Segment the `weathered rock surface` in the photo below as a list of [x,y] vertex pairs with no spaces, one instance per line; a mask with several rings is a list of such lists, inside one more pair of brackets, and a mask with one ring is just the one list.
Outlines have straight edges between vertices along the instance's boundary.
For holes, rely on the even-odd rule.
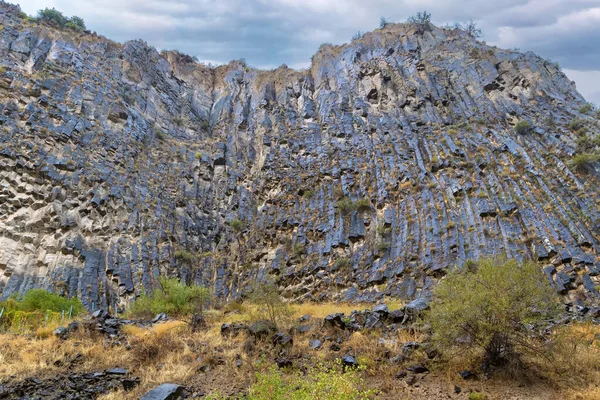
[[65,375],[60,375],[46,379],[27,378],[22,381],[0,385],[0,398],[5,399],[90,399],[94,399],[103,394],[113,391],[123,389],[127,391],[131,390],[137,386],[140,382],[139,378],[129,376],[126,370],[125,373],[115,373],[108,370],[104,371],[85,373],[73,373]]
[[[586,119],[589,137],[598,137],[598,121],[577,111],[584,101],[564,74],[552,64],[530,53],[502,50],[476,41],[463,32],[394,23],[343,46],[322,45],[308,70],[296,71],[283,66],[273,71],[259,71],[239,62],[212,68],[176,52],[159,52],[140,40],[119,44],[93,34],[65,32],[24,22],[15,7],[0,3],[0,246],[0,298],[38,286],[82,299],[89,310],[121,308],[154,283],[157,276],[167,274],[210,287],[221,299],[237,297],[252,282],[273,274],[286,297],[303,300],[377,301],[387,294],[408,299],[423,298],[448,266],[493,254],[536,259],[559,291],[581,302],[593,302],[599,295],[600,206],[597,162],[584,175],[567,166],[577,147],[577,136],[566,127],[575,117]],[[537,129],[527,135],[517,135],[513,127],[518,120],[530,120]],[[241,221],[241,233],[228,226],[233,219]]]

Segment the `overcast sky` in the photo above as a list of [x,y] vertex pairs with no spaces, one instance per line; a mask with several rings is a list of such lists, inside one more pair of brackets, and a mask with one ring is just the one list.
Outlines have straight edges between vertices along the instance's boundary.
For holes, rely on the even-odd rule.
[[284,63],[293,68],[307,67],[312,56],[322,42],[341,44],[348,41],[358,31],[367,31],[377,28],[381,15],[394,22],[400,22],[416,12],[425,9],[432,13],[432,21],[438,25],[474,19],[483,30],[485,41],[503,48],[518,48],[522,50],[532,50],[544,57],[558,62],[570,78],[576,81],[579,91],[590,101],[600,104],[600,0],[146,0],[7,0],[19,3],[24,11],[33,15],[41,8],[54,7],[69,16],[76,15],[83,17],[89,29],[119,42],[141,38],[160,49],[175,49],[194,56],[205,62],[222,63],[235,59],[245,58],[248,63],[259,68],[274,68]]

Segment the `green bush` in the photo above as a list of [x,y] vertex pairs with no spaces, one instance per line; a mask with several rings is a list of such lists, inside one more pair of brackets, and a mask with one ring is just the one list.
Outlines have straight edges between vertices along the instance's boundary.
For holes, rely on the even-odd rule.
[[256,310],[252,316],[252,320],[267,320],[271,322],[276,326],[279,326],[283,323],[288,322],[291,316],[291,311],[288,305],[279,294],[278,288],[272,280],[256,283],[252,291],[249,295],[250,302],[257,306]]
[[572,168],[580,172],[584,172],[590,167],[592,163],[600,161],[600,154],[592,153],[583,153],[577,155],[573,157],[569,164]]
[[71,18],[66,17],[63,13],[59,11],[54,8],[50,9],[46,8],[38,11],[38,19],[41,20],[50,22],[56,25],[61,28],[68,28],[79,31],[82,31],[86,29],[85,21],[80,17],[76,16],[72,16]]
[[533,127],[531,123],[530,122],[526,120],[522,120],[517,123],[515,127],[515,132],[518,134],[523,135],[531,133],[533,131]]
[[132,316],[141,318],[150,317],[163,312],[171,316],[187,316],[202,311],[204,304],[210,297],[210,293],[208,289],[200,286],[187,286],[174,278],[164,278],[159,278],[159,287],[149,294],[144,293],[136,299],[129,311]]
[[354,203],[355,208],[359,211],[367,211],[371,209],[370,200],[367,198],[363,198],[358,200]]
[[593,108],[591,104],[589,103],[587,103],[585,104],[579,108],[579,112],[583,114],[589,114],[592,110]]
[[86,26],[84,20],[80,17],[76,16],[72,16],[67,24],[67,27],[69,24],[73,27],[78,30],[85,30],[86,28]]
[[530,340],[535,334],[536,330],[528,329],[527,325],[542,323],[557,314],[558,307],[554,290],[536,263],[528,262],[521,264],[513,259],[509,260],[499,259],[485,259],[469,263],[469,267],[449,273],[434,290],[434,297],[427,319],[431,326],[433,342],[443,355],[456,350],[480,350],[483,354],[484,365],[491,366],[506,363],[518,363],[522,355],[531,351]]
[[336,203],[338,210],[344,214],[347,214],[356,209],[354,204],[350,198],[346,197],[343,198]]
[[569,125],[569,129],[573,132],[576,132],[580,130],[585,126],[585,122],[584,120],[579,118],[576,118],[572,120]]
[[374,391],[364,389],[365,384],[361,376],[363,368],[343,370],[340,361],[328,364],[320,364],[308,368],[305,374],[298,372],[287,374],[273,365],[267,372],[256,372],[256,381],[250,388],[247,400],[311,400],[315,399],[324,400],[354,400],[375,398]]
[[55,23],[57,25],[60,27],[64,27],[70,20],[66,17],[59,11],[54,8],[50,9],[46,8],[38,11],[38,19]]
[[245,226],[244,222],[237,218],[234,218],[229,224],[233,231],[237,233],[238,233],[242,232]]
[[185,264],[189,264],[194,261],[195,257],[195,256],[192,252],[182,249],[176,250],[174,255],[176,259],[177,260]]
[[64,312],[66,318],[70,312],[72,317],[76,317],[86,311],[79,298],[67,298],[47,291],[42,289],[32,289],[21,295],[16,295],[3,302],[0,303],[0,310],[4,307],[4,311],[0,320],[0,325],[6,328],[14,328],[22,330],[34,329],[46,322],[56,322],[61,320]]

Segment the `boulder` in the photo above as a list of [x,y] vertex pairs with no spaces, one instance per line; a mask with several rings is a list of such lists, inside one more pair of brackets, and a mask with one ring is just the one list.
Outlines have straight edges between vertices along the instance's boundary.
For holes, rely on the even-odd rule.
[[139,400],[175,400],[179,399],[183,397],[184,387],[177,384],[168,383],[164,383],[151,390],[142,396]]

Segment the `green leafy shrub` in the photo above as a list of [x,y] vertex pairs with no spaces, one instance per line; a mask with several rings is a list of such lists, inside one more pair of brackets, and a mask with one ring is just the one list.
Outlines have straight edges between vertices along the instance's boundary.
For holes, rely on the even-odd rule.
[[351,262],[350,259],[346,258],[341,258],[337,260],[336,260],[335,264],[336,268],[341,269],[345,269],[351,266]]
[[578,111],[583,114],[589,114],[593,109],[592,105],[589,103],[587,103],[580,107]]
[[292,252],[291,250],[292,256],[294,258],[298,258],[305,254],[306,253],[306,249],[304,244],[300,243],[296,243],[292,248]]
[[577,155],[573,157],[569,164],[572,168],[580,172],[585,172],[592,164],[592,163],[600,161],[600,154],[592,153],[583,153]]
[[244,222],[237,218],[234,218],[229,224],[233,231],[237,233],[238,233],[242,232],[245,226]]
[[344,197],[336,203],[338,209],[341,213],[346,214],[347,214],[355,210],[355,205],[350,198],[346,197]]
[[204,303],[209,299],[210,293],[208,289],[200,286],[187,286],[175,278],[165,278],[163,277],[159,279],[160,286],[149,294],[144,293],[136,299],[129,311],[132,316],[142,318],[151,317],[162,312],[172,316],[187,316],[202,311]]
[[85,30],[86,28],[86,26],[84,20],[80,17],[76,16],[72,16],[70,19],[68,24],[70,24],[75,27],[76,27],[77,30]]
[[252,320],[268,320],[276,326],[278,326],[289,321],[291,317],[291,310],[287,303],[282,298],[279,294],[278,289],[274,282],[270,280],[269,281],[256,283],[252,291],[249,295],[249,301],[256,306],[256,310],[252,314]]
[[72,16],[71,18],[66,17],[63,13],[59,11],[54,8],[50,9],[46,8],[38,11],[38,19],[40,20],[49,22],[61,28],[69,28],[78,31],[82,31],[86,29],[85,21],[80,17],[76,16]]
[[367,198],[363,198],[358,200],[354,203],[354,207],[359,211],[367,211],[371,209],[370,200]]
[[60,27],[64,27],[70,20],[59,11],[54,8],[51,9],[47,8],[38,11],[38,18],[41,20],[50,22],[54,23]]
[[0,325],[6,328],[21,330],[32,330],[40,326],[45,323],[58,322],[63,318],[63,311],[66,318],[70,314],[75,317],[85,312],[85,308],[78,298],[67,298],[47,291],[42,289],[32,289],[21,295],[14,296],[5,301],[0,303],[0,310],[4,307],[4,311],[0,320]]
[[482,259],[475,263],[469,263],[469,267],[449,273],[434,290],[434,299],[427,317],[432,329],[432,340],[442,354],[461,349],[466,350],[479,350],[483,352],[484,366],[497,366],[509,363],[518,365],[521,355],[531,352],[530,339],[534,336],[536,331],[527,328],[527,324],[537,325],[556,315],[558,308],[554,290],[535,262],[520,263],[513,259],[509,260],[499,259]]
[[517,123],[515,127],[515,132],[520,135],[525,135],[530,133],[533,131],[533,127],[531,123],[530,122],[526,120],[522,120]]
[[189,264],[194,261],[195,257],[195,256],[192,252],[182,249],[176,250],[174,255],[176,259],[177,260],[183,263],[188,264]]
[[573,132],[577,132],[581,130],[585,126],[585,122],[584,120],[579,118],[576,118],[572,120],[569,125],[569,129]]
[[364,388],[365,384],[361,376],[363,368],[343,370],[340,362],[321,364],[308,368],[305,375],[298,371],[288,374],[274,366],[270,367],[266,372],[256,372],[256,381],[249,389],[248,400],[311,400],[315,399],[324,400],[351,400],[375,398],[375,393]]

